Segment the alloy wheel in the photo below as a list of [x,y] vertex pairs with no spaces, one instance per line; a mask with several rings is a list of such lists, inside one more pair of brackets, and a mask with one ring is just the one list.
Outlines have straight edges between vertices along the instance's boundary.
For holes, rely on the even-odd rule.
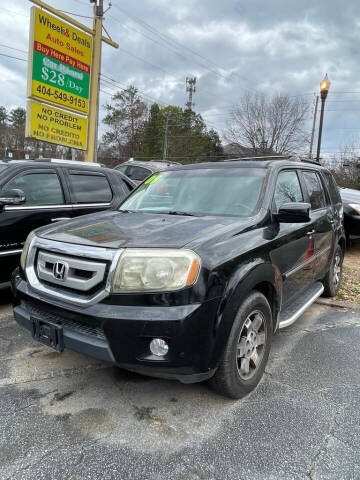
[[266,339],[265,318],[262,312],[255,309],[246,319],[238,339],[236,360],[238,372],[240,377],[245,380],[249,380],[256,372],[262,361],[265,351]]
[[341,274],[341,258],[339,254],[337,254],[334,259],[333,272],[333,280],[334,286],[338,286],[339,282],[340,284]]

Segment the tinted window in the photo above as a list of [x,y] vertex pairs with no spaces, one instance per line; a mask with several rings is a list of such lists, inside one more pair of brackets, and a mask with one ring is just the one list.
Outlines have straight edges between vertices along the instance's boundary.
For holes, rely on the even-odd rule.
[[341,203],[341,199],[339,191],[335,181],[332,175],[328,172],[324,171],[323,174],[330,196],[331,200],[333,204]]
[[117,178],[118,179],[116,179],[120,188],[119,189],[116,196],[117,196],[118,200],[123,200],[133,189],[133,187],[125,180],[123,176],[120,172],[115,170],[114,172]]
[[70,174],[70,179],[76,203],[109,203],[112,199],[112,192],[108,181],[105,176],[78,174]]
[[317,173],[315,172],[304,171],[303,173],[308,192],[312,209],[315,210],[321,208],[325,206],[325,202],[323,188],[319,177]]
[[119,166],[114,169],[118,171],[119,171],[125,174],[126,172],[127,166],[125,165],[123,166]]
[[122,209],[159,213],[172,211],[189,213],[195,215],[223,215],[247,217],[252,215],[258,205],[266,172],[264,168],[251,168],[240,167],[236,168],[212,168],[208,169],[202,168],[161,172],[153,175],[138,187],[121,206]]
[[277,210],[285,203],[294,202],[303,202],[303,197],[298,177],[296,171],[285,171],[280,173],[277,180],[274,198],[275,203]]
[[28,206],[55,205],[63,204],[64,202],[62,188],[58,177],[56,173],[32,173],[30,174],[25,174],[18,177],[14,180],[7,184],[6,189],[20,189],[25,192],[26,200],[25,205]]
[[151,173],[151,171],[147,169],[141,167],[135,166],[131,166],[127,168],[126,174],[130,179],[138,181],[141,181],[148,177]]

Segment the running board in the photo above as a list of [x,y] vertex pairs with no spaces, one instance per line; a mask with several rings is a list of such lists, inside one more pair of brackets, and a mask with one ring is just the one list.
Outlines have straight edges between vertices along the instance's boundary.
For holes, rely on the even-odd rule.
[[291,325],[309,308],[324,291],[324,287],[321,282],[317,282],[312,285],[293,302],[286,308],[280,313],[279,329],[285,328]]

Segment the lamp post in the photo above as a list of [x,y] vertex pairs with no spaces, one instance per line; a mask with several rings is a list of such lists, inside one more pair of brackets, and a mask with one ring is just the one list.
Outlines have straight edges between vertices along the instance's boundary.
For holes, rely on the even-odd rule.
[[322,135],[323,121],[325,102],[330,88],[330,84],[331,84],[328,78],[328,77],[327,73],[324,78],[320,84],[321,106],[320,122],[319,127],[318,141],[317,150],[317,154],[316,159],[317,163],[320,163],[320,155],[321,143]]

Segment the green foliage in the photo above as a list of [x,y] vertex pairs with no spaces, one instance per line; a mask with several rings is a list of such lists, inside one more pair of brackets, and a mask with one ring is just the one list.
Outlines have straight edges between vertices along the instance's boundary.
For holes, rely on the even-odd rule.
[[220,139],[217,133],[213,130],[208,131],[205,123],[201,116],[190,110],[175,106],[170,106],[160,109],[157,104],[153,104],[150,109],[149,119],[145,122],[143,134],[141,138],[141,153],[137,158],[150,159],[158,159],[163,157],[163,154],[166,129],[168,138],[167,149],[167,159],[177,161],[184,163],[190,163],[198,161],[212,161],[217,159],[223,152]]
[[25,127],[26,117],[26,111],[25,109],[21,107],[17,107],[11,111],[8,117],[9,122],[11,126],[15,129],[19,129],[20,130],[24,128]]
[[0,126],[4,126],[6,123],[8,118],[8,114],[6,108],[2,106],[0,106]]
[[147,106],[139,97],[137,89],[132,85],[127,88],[118,92],[112,96],[112,104],[105,104],[107,114],[103,120],[104,124],[108,126],[108,130],[103,137],[103,142],[107,149],[112,150],[114,155],[128,156],[133,157],[138,152],[139,148],[140,137],[142,133],[147,111]]

